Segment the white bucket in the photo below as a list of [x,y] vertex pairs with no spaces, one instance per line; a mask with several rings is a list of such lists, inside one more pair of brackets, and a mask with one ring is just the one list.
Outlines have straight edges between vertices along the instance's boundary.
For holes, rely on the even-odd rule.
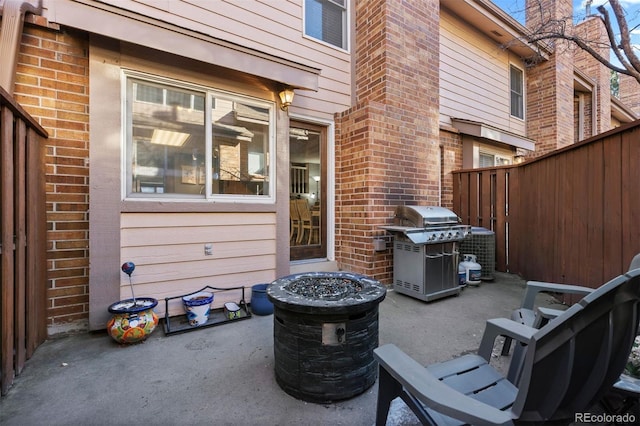
[[189,324],[193,326],[199,326],[205,324],[208,320],[212,302],[214,297],[213,293],[204,291],[202,291],[182,297],[183,303]]

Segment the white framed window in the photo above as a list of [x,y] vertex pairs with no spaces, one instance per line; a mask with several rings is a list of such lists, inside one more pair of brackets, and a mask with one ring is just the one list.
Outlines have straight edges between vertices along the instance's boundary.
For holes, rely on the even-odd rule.
[[347,8],[348,0],[304,0],[304,34],[344,50],[348,50],[348,41]]
[[510,114],[515,117],[522,119],[524,119],[524,71],[513,65],[510,65]]
[[125,197],[130,198],[144,198],[186,200],[274,202],[275,167],[270,153],[274,152],[275,140],[275,120],[274,103],[214,89],[135,73],[125,73],[126,101]]
[[512,158],[507,157],[502,155],[486,152],[480,151],[478,159],[479,163],[478,167],[482,168],[485,167],[491,167],[509,165],[513,164]]

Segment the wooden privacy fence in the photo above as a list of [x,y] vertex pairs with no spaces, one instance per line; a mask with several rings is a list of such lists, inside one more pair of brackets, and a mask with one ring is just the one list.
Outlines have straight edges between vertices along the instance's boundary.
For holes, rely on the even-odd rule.
[[454,172],[453,209],[465,223],[493,230],[496,235],[496,270],[520,274],[526,279],[580,284],[596,287],[626,270],[633,256],[640,251],[640,120],[582,142],[553,152],[520,165],[459,171]]
[[0,280],[0,386],[1,396],[6,394],[14,379],[22,370],[26,361],[46,338],[46,235],[44,161],[46,131],[17,104],[8,93],[0,88]]

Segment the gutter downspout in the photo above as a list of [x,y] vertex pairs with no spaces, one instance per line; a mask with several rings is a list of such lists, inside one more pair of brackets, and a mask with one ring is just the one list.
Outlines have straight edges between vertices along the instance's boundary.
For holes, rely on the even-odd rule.
[[42,7],[41,0],[32,0],[31,2],[23,0],[5,0],[0,6],[0,13],[2,16],[2,27],[0,33],[0,56],[3,60],[0,66],[0,86],[12,96],[14,92],[15,75],[20,44],[24,23],[25,13],[42,14]]

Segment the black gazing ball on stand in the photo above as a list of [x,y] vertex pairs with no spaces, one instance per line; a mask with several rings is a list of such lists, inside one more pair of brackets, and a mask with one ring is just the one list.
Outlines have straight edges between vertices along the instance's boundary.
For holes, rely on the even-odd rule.
[[131,275],[135,269],[135,264],[132,262],[128,261],[128,262],[123,263],[121,267],[121,270],[129,276],[129,281],[132,295],[132,299],[135,306],[136,300],[136,298],[133,289],[133,285],[131,279]]
[[135,268],[134,262],[124,262],[121,267],[122,272],[129,276],[129,280],[132,298],[118,301],[109,306],[108,310],[112,315],[111,319],[107,322],[107,330],[109,335],[117,342],[122,344],[135,343],[146,339],[151,334],[158,324],[158,318],[153,309],[157,304],[157,299],[146,297],[136,299],[134,294],[131,276]]
[[128,275],[130,278],[131,276],[131,275],[135,269],[135,264],[132,262],[128,261],[128,262],[123,263],[121,267],[122,271]]

